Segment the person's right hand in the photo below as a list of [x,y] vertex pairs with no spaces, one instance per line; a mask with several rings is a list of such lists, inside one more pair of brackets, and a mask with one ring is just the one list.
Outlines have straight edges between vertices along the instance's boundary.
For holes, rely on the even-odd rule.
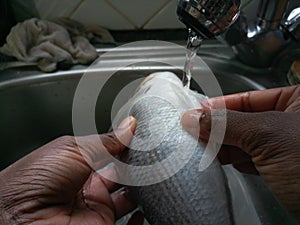
[[[195,110],[185,113],[182,119],[182,124],[185,129],[193,135],[199,137],[203,140],[207,140],[210,136],[211,124],[211,118],[218,120],[219,107],[224,100],[227,108],[227,122],[225,136],[223,144],[227,145],[219,153],[218,157],[221,163],[226,164],[231,163],[236,168],[242,172],[258,172],[263,178],[271,190],[296,219],[300,222],[300,85],[296,86],[243,93],[214,98],[209,101],[213,110]],[[194,134],[195,131],[199,129],[200,124],[200,134]]]

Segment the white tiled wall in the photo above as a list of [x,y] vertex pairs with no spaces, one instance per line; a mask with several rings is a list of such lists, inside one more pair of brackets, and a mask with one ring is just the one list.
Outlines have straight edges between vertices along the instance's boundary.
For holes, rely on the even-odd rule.
[[70,15],[71,14],[77,9],[77,7],[81,2],[81,0],[63,1],[65,0],[59,1],[51,1],[39,0],[35,0],[34,2],[37,10],[42,17],[45,18],[61,17]]
[[177,0],[25,0],[13,0],[13,6],[19,10],[27,5],[23,3],[25,2],[31,1],[31,5],[34,5],[32,15],[39,14],[40,18],[45,19],[52,19],[58,17],[65,17],[72,18],[83,23],[96,24],[106,28],[118,30],[139,29],[180,28],[184,27],[178,20],[176,14],[176,6]]
[[82,3],[78,8],[73,14],[69,15],[69,17],[83,23],[84,24],[95,24],[100,25],[106,28],[113,29],[134,29],[134,25],[124,18],[124,16],[114,9],[104,0],[86,0],[82,2]]
[[176,0],[170,0],[172,1],[168,1],[166,5],[159,10],[148,22],[145,26],[146,29],[154,29],[169,28],[171,29],[176,28],[180,28],[185,26],[180,22],[179,21],[176,14],[177,2]]
[[143,28],[145,24],[163,8],[166,3],[170,2],[170,0],[117,0],[107,0],[106,2],[110,4],[112,8],[113,8],[121,14],[129,21],[135,25],[135,27],[139,28]]

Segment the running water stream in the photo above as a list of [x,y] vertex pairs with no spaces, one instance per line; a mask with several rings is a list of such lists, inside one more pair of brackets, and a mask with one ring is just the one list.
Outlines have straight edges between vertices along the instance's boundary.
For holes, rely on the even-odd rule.
[[200,47],[201,47],[202,39],[202,38],[195,33],[192,29],[189,29],[187,44],[187,49],[185,65],[184,66],[183,77],[182,81],[184,86],[188,88],[190,88],[190,85],[192,77],[192,73],[194,66],[195,60],[197,56],[197,53]]

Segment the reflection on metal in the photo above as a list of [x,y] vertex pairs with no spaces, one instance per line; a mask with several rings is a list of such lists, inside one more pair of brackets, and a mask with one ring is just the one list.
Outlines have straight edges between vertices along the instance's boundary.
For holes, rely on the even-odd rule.
[[179,0],[178,3],[177,14],[180,20],[185,24],[196,32],[200,34],[203,38],[211,38],[218,35],[224,31],[237,19],[239,14],[240,0],[230,0],[226,1],[222,0],[206,1],[208,0]]
[[[271,76],[269,69],[261,69],[248,66],[235,59],[232,50],[227,46],[216,41],[205,41],[199,55],[210,67],[215,73],[218,79],[222,79],[222,82],[231,93],[246,90],[248,86],[251,89],[259,89],[263,86],[268,88],[285,85],[284,81]],[[99,55],[110,50],[112,57],[102,57],[103,68],[94,72],[108,72],[116,69],[111,67],[114,63],[123,62],[129,63],[134,61],[136,57],[144,60],[145,64],[134,65],[130,67],[123,68],[122,71],[134,74],[143,73],[149,73],[155,71],[175,70],[171,65],[154,63],[152,61],[162,62],[167,58],[175,63],[178,61],[184,62],[186,56],[175,47],[170,47],[165,44],[160,46],[145,46],[137,48],[118,48],[117,52],[114,48],[96,49]],[[54,72],[55,73],[44,73],[40,72],[33,67],[17,67],[0,71],[0,90],[4,90],[9,88],[27,85],[33,85],[48,82],[54,82],[71,79],[79,79],[88,67],[80,65],[76,65],[70,70]],[[235,80],[235,85],[230,83],[230,79]],[[203,68],[194,68],[199,71],[203,70]]]
[[286,59],[286,55],[292,55],[296,57],[294,53],[296,49],[300,49],[300,12],[299,8],[293,9],[289,16],[287,13],[287,8],[289,1],[287,0],[282,1],[280,0],[262,0],[259,6],[257,14],[257,19],[254,21],[249,20],[243,12],[237,22],[230,28],[225,36],[226,41],[231,45],[238,58],[245,64],[257,67],[269,67],[274,68],[275,73],[278,73],[276,65],[281,64],[286,70],[279,72],[286,74],[290,66],[292,61]]
[[293,10],[288,17],[286,22],[285,23],[285,24],[289,31],[297,41],[300,41],[300,7]]
[[[257,17],[255,21],[249,20],[245,14],[241,11],[239,17],[235,23],[231,24],[236,18],[234,15],[239,15],[238,10],[233,10],[234,7],[239,7],[239,1],[228,1],[208,0],[204,1],[190,0],[180,0],[178,3],[178,12],[179,19],[185,23],[189,27],[193,29],[207,38],[213,38],[225,31],[224,35],[222,35],[227,42],[233,49],[236,55],[244,64],[256,67],[266,68],[276,66],[277,63],[284,64],[284,68],[289,68],[292,62],[295,58],[300,57],[295,55],[295,49],[300,49],[300,8],[293,9],[289,15],[287,15],[288,3],[292,0],[261,0],[257,12]],[[286,60],[285,55],[293,55],[293,60]],[[215,15],[217,6],[221,7],[220,14]],[[224,25],[215,26],[214,25],[223,23]],[[216,5],[216,7],[211,7],[212,5]]]

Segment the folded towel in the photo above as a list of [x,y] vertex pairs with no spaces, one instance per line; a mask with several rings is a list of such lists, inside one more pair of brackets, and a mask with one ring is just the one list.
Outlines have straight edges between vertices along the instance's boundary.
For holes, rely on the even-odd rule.
[[45,72],[51,72],[56,70],[59,68],[65,68],[74,64],[91,64],[97,57],[97,51],[89,41],[89,39],[96,41],[102,40],[105,42],[112,42],[113,39],[109,33],[102,28],[94,26],[92,30],[74,21],[67,19],[60,20],[56,23],[44,20],[33,18],[18,24],[13,28],[7,38],[7,42],[4,46],[0,48],[0,53],[17,58],[18,60],[30,63],[36,62],[38,67]]

